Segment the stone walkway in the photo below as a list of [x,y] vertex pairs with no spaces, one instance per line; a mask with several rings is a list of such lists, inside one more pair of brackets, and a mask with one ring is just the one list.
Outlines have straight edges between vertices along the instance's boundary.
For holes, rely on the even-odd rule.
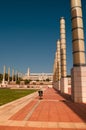
[[51,88],[47,88],[44,92],[43,99],[40,100],[38,96],[37,97],[38,93],[35,93],[17,100],[5,105],[1,106],[0,109],[0,130],[86,130],[86,104],[78,103],[74,103],[70,100],[70,96],[68,95],[60,95],[60,93]]

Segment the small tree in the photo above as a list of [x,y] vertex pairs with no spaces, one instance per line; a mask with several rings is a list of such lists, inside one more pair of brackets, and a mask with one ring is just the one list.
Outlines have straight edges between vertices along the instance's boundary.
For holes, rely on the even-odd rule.
[[17,79],[16,84],[20,84],[20,80],[18,80]]
[[39,79],[35,80],[38,82],[39,82]]
[[8,75],[9,74],[5,73],[5,80],[8,81]]
[[49,82],[51,80],[48,78],[45,80]]
[[30,80],[25,79],[27,80],[24,81],[25,85],[26,85],[30,83]]

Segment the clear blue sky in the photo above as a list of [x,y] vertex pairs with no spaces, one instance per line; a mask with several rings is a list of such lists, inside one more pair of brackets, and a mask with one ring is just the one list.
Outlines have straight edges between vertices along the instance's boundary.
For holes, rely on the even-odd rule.
[[[24,73],[26,72],[28,67],[30,68],[31,72],[43,72],[47,73],[48,72],[52,72],[53,68],[54,59],[56,48],[56,40],[58,40],[60,36],[59,32],[60,32],[59,26],[61,25],[59,23],[60,17],[65,17],[66,22],[66,26],[67,46],[67,69],[69,74],[72,66],[72,54],[71,25],[71,19],[70,14],[71,16],[70,7],[70,0],[0,0],[0,73],[4,72],[3,71],[3,65],[6,65],[7,69],[9,67],[14,68],[14,69]],[[86,0],[82,0],[83,10],[84,25],[85,31],[85,39],[86,37]]]

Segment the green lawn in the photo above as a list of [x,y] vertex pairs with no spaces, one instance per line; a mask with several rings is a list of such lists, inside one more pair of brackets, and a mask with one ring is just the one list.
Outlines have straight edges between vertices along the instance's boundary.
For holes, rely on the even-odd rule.
[[17,99],[23,97],[36,91],[38,90],[32,89],[33,90],[29,89],[31,90],[27,89],[10,89],[4,88],[0,88],[0,106],[7,103]]

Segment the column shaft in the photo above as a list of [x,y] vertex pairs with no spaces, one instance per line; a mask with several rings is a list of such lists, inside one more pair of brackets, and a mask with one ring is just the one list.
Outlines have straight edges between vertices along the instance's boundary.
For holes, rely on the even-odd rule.
[[12,71],[12,81],[14,81],[14,68]]
[[74,102],[86,102],[86,68],[85,63],[86,65],[85,58],[85,54],[84,39],[84,35],[83,22],[82,13],[81,0],[71,0],[71,8],[72,24],[72,36],[73,52],[73,67],[71,72],[72,80],[71,79],[72,83],[71,81],[72,88],[71,92],[72,94],[72,98]]
[[63,17],[60,19],[60,35],[61,49],[61,77],[64,78],[65,78],[67,74],[66,69],[66,39],[65,26],[65,21]]
[[60,47],[60,41],[58,39],[57,44],[57,69],[58,81],[61,79],[61,60]]
[[3,80],[5,80],[6,71],[6,67],[4,65],[3,76]]
[[10,80],[10,68],[8,68],[8,83]]
[[72,20],[71,18],[72,22],[72,37],[73,51],[73,66],[81,66],[85,65],[85,52],[84,41],[84,37],[83,24],[82,15],[81,0],[71,0],[71,12]]

